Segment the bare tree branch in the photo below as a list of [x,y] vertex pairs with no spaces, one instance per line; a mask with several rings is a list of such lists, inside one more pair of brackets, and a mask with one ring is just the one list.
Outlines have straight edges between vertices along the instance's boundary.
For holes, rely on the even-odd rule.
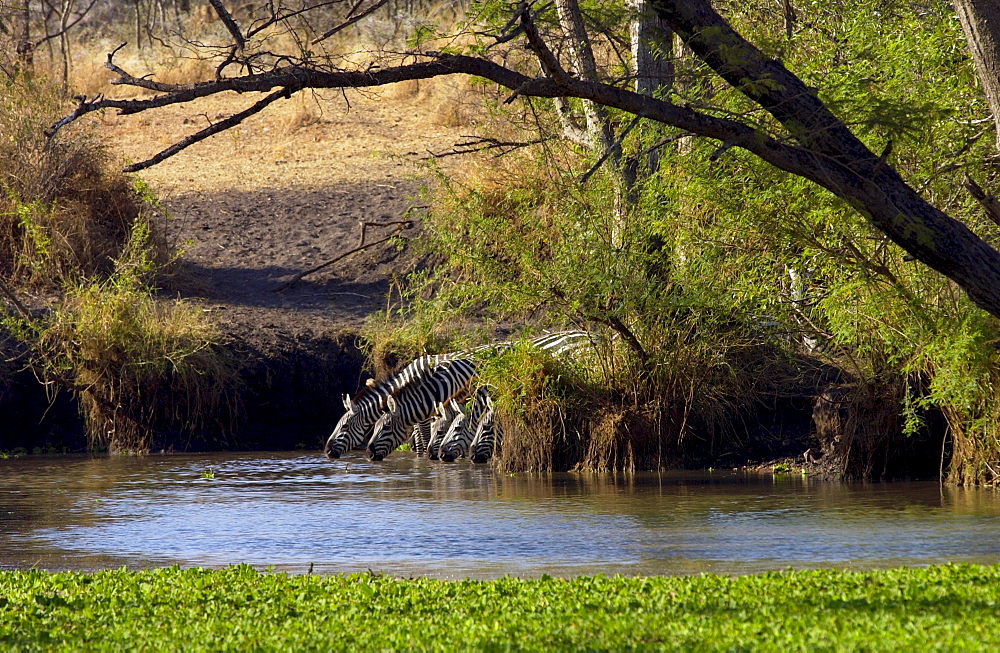
[[[387,3],[389,0],[378,0],[374,4],[360,13],[352,17],[340,24],[332,28],[320,36],[312,40],[310,44],[315,45],[327,39],[337,33],[356,23],[376,11]],[[353,13],[361,3],[359,2],[348,14]]]
[[522,148],[547,142],[552,137],[541,137],[527,141],[505,141],[489,137],[466,136],[472,140],[454,144],[452,150],[440,153],[429,152],[428,160],[491,150],[500,150],[495,156],[502,156],[512,151]]
[[181,140],[146,160],[125,166],[122,171],[131,173],[148,168],[158,163],[188,147],[215,134],[235,126],[250,116],[258,113],[275,101],[282,98],[289,98],[293,92],[291,88],[282,88],[270,94],[247,109],[231,116]]
[[246,47],[246,41],[239,27],[232,16],[222,3],[221,0],[208,0],[216,12],[226,28],[233,37],[239,48],[242,49]]

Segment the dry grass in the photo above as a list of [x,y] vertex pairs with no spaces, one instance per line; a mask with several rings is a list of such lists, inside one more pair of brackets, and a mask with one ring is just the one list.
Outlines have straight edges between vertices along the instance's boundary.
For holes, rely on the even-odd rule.
[[152,221],[158,206],[146,187],[122,173],[104,148],[83,129],[65,130],[49,142],[41,132],[66,110],[58,88],[36,79],[8,84],[0,103],[0,274],[13,288],[43,288],[55,297],[34,316],[7,317],[7,323],[33,353],[30,362],[40,377],[71,389],[78,398],[92,446],[117,451],[145,451],[157,445],[181,444],[194,435],[224,438],[236,414],[234,368],[218,344],[219,336],[196,306],[155,299],[150,283],[170,258],[170,251]]
[[77,394],[92,448],[113,452],[148,452],[151,448],[184,444],[195,435],[220,441],[230,432],[238,412],[235,365],[218,343],[221,336],[197,306],[180,300],[166,301],[155,298],[145,281],[154,267],[147,257],[148,229],[140,218],[132,230],[127,249],[119,259],[112,275],[106,280],[82,280],[70,287],[64,300],[39,323],[39,336],[35,347],[45,375],[71,388]]
[[131,227],[145,204],[132,179],[116,171],[106,150],[92,137],[80,130],[48,141],[42,132],[65,111],[57,88],[39,81],[8,85],[0,106],[0,273],[15,283],[52,287],[76,275],[108,274],[113,260],[122,250]]

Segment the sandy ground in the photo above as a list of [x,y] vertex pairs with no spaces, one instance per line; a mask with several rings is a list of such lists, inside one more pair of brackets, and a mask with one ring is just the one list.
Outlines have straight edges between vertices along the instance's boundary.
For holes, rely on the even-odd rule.
[[[352,255],[280,292],[275,289],[296,274],[330,260],[359,245],[359,221],[391,222],[415,215],[417,225],[403,235],[419,232],[420,187],[431,177],[425,161],[429,152],[444,152],[475,130],[457,109],[462,92],[462,80],[448,80],[432,87],[389,88],[379,94],[354,92],[300,95],[280,102],[236,128],[211,137],[140,173],[159,195],[171,216],[167,223],[168,234],[183,251],[184,275],[170,290],[183,296],[203,299],[205,310],[215,313],[224,330],[237,337],[266,338],[268,331],[300,338],[357,328],[370,313],[386,306],[387,279],[412,268],[416,258],[387,243]],[[181,138],[255,102],[256,96],[229,94],[121,118],[111,114],[98,118],[100,128],[131,162],[146,159]],[[382,237],[387,228],[368,227],[367,243]],[[446,165],[457,165],[458,157],[444,159]]]

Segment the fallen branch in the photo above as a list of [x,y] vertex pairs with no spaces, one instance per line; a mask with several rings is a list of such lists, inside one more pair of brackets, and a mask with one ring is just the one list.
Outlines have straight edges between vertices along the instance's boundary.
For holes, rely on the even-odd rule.
[[[305,277],[328,267],[350,255],[388,241],[403,231],[412,228],[414,223],[411,219],[385,223],[361,222],[361,242],[357,247],[315,267],[297,274],[290,280],[273,289],[272,292],[279,292],[291,288]],[[365,244],[364,237],[367,226],[390,226],[396,225],[395,229],[382,239]]]
[[32,317],[29,310],[22,304],[10,287],[0,278],[0,292],[15,308],[22,317],[28,320]]

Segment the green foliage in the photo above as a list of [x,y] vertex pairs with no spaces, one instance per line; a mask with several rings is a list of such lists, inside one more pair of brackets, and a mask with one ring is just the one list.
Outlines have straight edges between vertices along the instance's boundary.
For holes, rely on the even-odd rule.
[[32,350],[31,362],[42,376],[77,393],[85,418],[92,447],[114,451],[147,451],[164,431],[173,431],[175,437],[212,428],[229,427],[225,420],[233,418],[232,395],[235,381],[233,365],[218,344],[219,336],[197,307],[182,301],[166,301],[155,298],[149,282],[158,268],[150,256],[148,223],[142,218],[136,220],[121,257],[115,263],[114,272],[106,279],[82,279],[67,285],[60,303],[39,317],[6,317],[3,322]]
[[1000,640],[994,625],[1000,600],[1000,566],[947,565],[924,568],[865,572],[795,571],[736,577],[708,575],[692,577],[596,577],[445,581],[395,578],[370,574],[330,576],[263,574],[245,565],[219,570],[165,568],[146,572],[48,573],[35,570],[0,572],[0,643],[8,650],[114,650],[140,648],[147,650],[483,650],[620,650],[634,648],[664,650],[995,650]]
[[[933,412],[945,417],[951,437],[952,480],[990,484],[1000,481],[1000,396],[997,392],[999,324],[975,306],[946,278],[911,260],[851,206],[812,183],[776,169],[739,150],[702,139],[680,139],[664,126],[642,125],[625,139],[626,155],[639,157],[666,136],[675,144],[660,147],[659,168],[625,193],[609,161],[583,185],[578,180],[600,154],[556,143],[508,157],[488,172],[443,180],[443,191],[426,223],[429,246],[446,264],[410,280],[407,313],[437,330],[476,320],[488,331],[494,323],[586,324],[617,340],[594,370],[606,393],[632,405],[650,407],[680,440],[691,428],[711,443],[754,400],[797,382],[802,393],[814,382],[792,362],[805,354],[840,369],[841,378],[877,404],[894,404],[901,430],[895,437],[923,433]],[[722,3],[719,8],[745,37],[793,71],[875,152],[881,153],[922,196],[991,242],[1000,242],[1000,232],[963,188],[966,174],[992,190],[998,181],[989,113],[950,2],[915,3],[863,0],[818,0],[797,5],[791,38],[768,2]],[[748,120],[762,132],[784,140],[797,137],[742,95],[773,90],[767,79],[740,90],[729,87],[694,57],[675,59],[675,84],[658,94],[711,114]],[[627,37],[628,14],[619,5],[582,3],[590,25],[602,75],[620,80],[627,71],[615,53]],[[504,24],[509,17],[509,5],[486,1],[475,6],[478,21]],[[559,129],[549,104],[533,104],[539,131]],[[538,16],[541,31],[555,29],[556,15],[551,7]],[[510,367],[494,378],[519,379],[520,368]],[[630,118],[610,112],[618,132]],[[512,406],[524,396],[525,386],[510,391]]]

